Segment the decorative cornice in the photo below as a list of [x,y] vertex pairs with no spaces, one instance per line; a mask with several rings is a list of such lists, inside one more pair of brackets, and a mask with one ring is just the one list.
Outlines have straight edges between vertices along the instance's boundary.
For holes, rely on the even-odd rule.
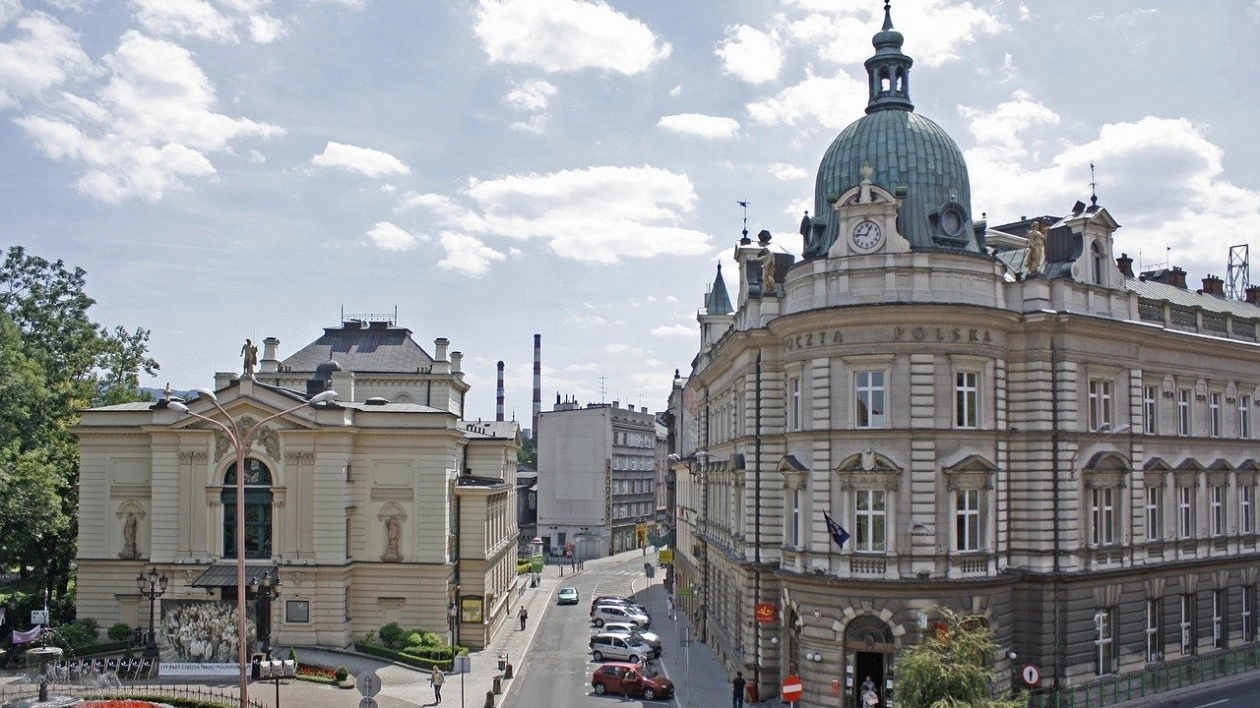
[[207,453],[204,451],[180,451],[179,456],[181,464],[194,463],[205,463],[208,459]]
[[415,492],[413,488],[375,487],[371,489],[370,498],[373,501],[388,501],[392,500],[401,501],[414,501]]
[[132,499],[148,499],[151,495],[151,489],[149,485],[133,484],[111,484],[109,494],[111,498]]
[[315,456],[313,452],[308,452],[296,451],[294,452],[288,452],[285,457],[285,462],[293,464],[313,464]]

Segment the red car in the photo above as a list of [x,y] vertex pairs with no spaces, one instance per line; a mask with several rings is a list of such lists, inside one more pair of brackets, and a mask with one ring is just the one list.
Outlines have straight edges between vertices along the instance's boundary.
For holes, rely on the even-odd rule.
[[621,662],[608,662],[595,669],[591,681],[595,693],[601,695],[608,693],[618,693],[628,696],[640,696],[647,700],[671,697],[674,693],[674,685],[669,679],[661,676],[649,676],[644,674],[644,668],[636,664]]

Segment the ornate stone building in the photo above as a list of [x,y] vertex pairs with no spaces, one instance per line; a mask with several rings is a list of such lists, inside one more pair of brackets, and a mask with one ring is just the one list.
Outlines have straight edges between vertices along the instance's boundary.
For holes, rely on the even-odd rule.
[[903,40],[887,16],[870,59],[868,114],[843,130],[825,153],[817,174],[815,212],[802,220],[803,260],[770,256],[771,234],[738,242],[738,292],[732,305],[720,273],[699,314],[701,344],[689,377],[676,376],[672,401],[678,601],[722,659],[772,694],[788,672],[804,679],[804,705],[834,705],[833,689],[853,702],[866,675],[895,703],[897,654],[936,627],[935,606],[981,616],[996,633],[996,692],[1009,691],[1026,665],[1038,669],[1037,702],[1057,691],[1105,703],[1098,688],[1123,680],[1147,692],[1198,660],[1221,658],[1223,667],[1256,647],[1258,449],[1253,411],[1260,392],[1260,289],[1251,289],[1245,302],[1225,298],[1220,279],[1208,277],[1201,291],[1187,290],[1182,270],[1133,275],[1130,258],[1112,252],[1117,221],[1093,199],[1033,230],[1032,219],[991,228],[973,217],[967,171],[961,151],[939,126],[913,112]]
[[[386,321],[347,321],[284,360],[277,359],[278,340],[267,338],[257,373],[215,375],[214,403],[206,395],[184,403],[195,415],[184,415],[166,400],[85,410],[77,432],[81,445],[80,534],[78,549],[78,613],[108,626],[118,621],[144,626],[148,605],[135,590],[135,576],[153,566],[170,577],[164,609],[194,600],[236,602],[235,450],[230,439],[200,415],[232,425],[241,433],[262,422],[246,452],[245,531],[248,577],[280,578],[281,595],[259,619],[259,635],[278,643],[343,647],[390,622],[455,636],[462,646],[483,647],[514,613],[517,535],[515,470],[521,432],[515,422],[464,421],[465,382],[459,352],[449,352],[447,339],[437,339],[432,357],[412,339],[410,331]],[[302,407],[307,397],[331,389],[339,394],[334,402]],[[448,615],[453,602],[459,609],[456,623]]]

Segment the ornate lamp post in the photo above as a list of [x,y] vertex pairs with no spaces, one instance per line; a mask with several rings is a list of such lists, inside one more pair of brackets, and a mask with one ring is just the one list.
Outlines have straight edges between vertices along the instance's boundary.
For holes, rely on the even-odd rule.
[[249,580],[249,589],[256,601],[256,621],[258,637],[262,651],[270,657],[271,602],[279,597],[281,583],[278,575],[273,579],[269,571],[265,571],[261,579],[255,576]]
[[159,655],[155,639],[155,600],[166,592],[169,580],[165,574],[160,574],[156,568],[150,568],[148,573],[140,573],[136,579],[136,585],[141,595],[148,598],[150,606],[149,611],[149,627],[143,657],[155,657]]
[[[192,411],[183,402],[173,401],[168,404],[168,408],[181,414],[193,416],[217,427],[233,444],[236,454],[236,499],[235,528],[237,576],[238,649],[240,704],[242,708],[247,705],[248,679],[248,661],[246,603],[247,590],[245,556],[245,509],[244,498],[245,456],[256,435],[267,422],[310,406],[331,401],[338,395],[335,391],[327,390],[312,397],[306,402],[262,419],[242,433],[236,427]],[[218,401],[214,393],[208,389],[198,389],[199,396],[211,402],[223,417],[230,421],[231,417]]]

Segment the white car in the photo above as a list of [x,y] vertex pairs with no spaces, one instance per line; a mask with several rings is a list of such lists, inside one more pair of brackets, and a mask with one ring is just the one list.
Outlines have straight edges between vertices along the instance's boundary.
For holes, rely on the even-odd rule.
[[601,633],[627,637],[647,644],[653,648],[657,657],[661,654],[662,647],[660,637],[654,633],[643,629],[639,625],[632,623],[606,622],[601,629]]
[[591,611],[591,621],[597,627],[603,627],[606,622],[632,623],[644,628],[650,626],[650,618],[646,615],[625,607],[612,605],[597,605]]

